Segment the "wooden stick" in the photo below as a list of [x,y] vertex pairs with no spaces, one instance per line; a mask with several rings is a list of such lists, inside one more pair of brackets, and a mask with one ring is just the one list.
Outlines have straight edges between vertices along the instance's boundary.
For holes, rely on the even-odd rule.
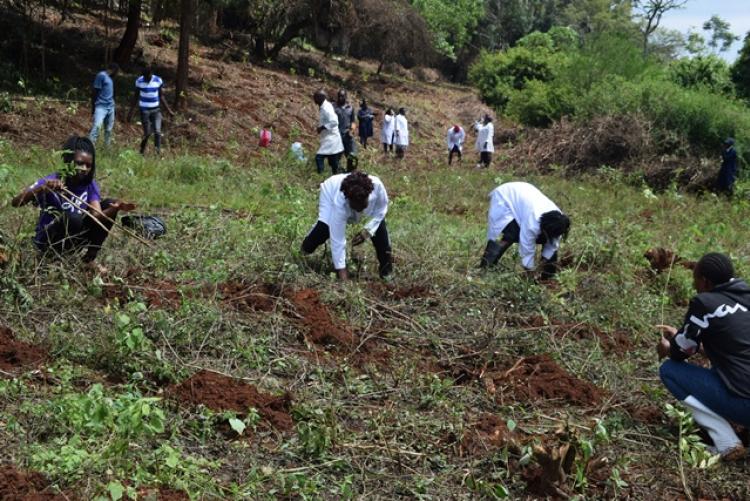
[[[127,234],[131,236],[149,247],[153,245],[150,241],[144,239],[110,217],[103,213],[103,211],[97,209],[92,206],[88,202],[83,200],[66,188],[62,186],[62,190],[81,202],[85,204],[94,211],[105,218],[109,222],[123,230]],[[104,229],[109,233],[110,231],[94,216],[84,209],[82,209],[100,225]],[[73,202],[62,195],[60,195],[70,203]]]

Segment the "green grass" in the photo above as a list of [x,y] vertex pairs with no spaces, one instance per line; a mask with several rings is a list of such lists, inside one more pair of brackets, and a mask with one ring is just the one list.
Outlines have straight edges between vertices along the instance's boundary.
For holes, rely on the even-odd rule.
[[[681,491],[676,435],[668,423],[644,425],[631,417],[632,405],[663,405],[672,400],[657,380],[653,323],[679,323],[691,293],[691,273],[679,267],[657,276],[648,271],[642,255],[648,247],[668,247],[688,260],[714,249],[732,254],[740,273],[746,272],[750,246],[744,224],[750,214],[749,202],[687,196],[673,190],[659,195],[612,177],[524,177],[521,165],[516,172],[447,167],[422,158],[401,163],[381,162],[379,153],[366,153],[360,167],[381,177],[392,197],[388,220],[396,261],[394,288],[425,287],[430,295],[399,299],[379,293],[375,254],[368,244],[357,249],[350,265],[357,278],[347,284],[334,281],[330,273],[330,254],[321,250],[309,259],[299,256],[299,244],[316,219],[318,177],[312,168],[269,156],[250,161],[175,154],[157,162],[127,150],[100,153],[97,168],[103,194],[139,202],[139,212],[163,215],[170,231],[150,249],[116,231],[99,257],[111,272],[102,281],[61,263],[38,264],[30,241],[37,211],[0,205],[0,227],[10,259],[0,281],[0,318],[23,340],[48,345],[53,358],[43,372],[0,381],[0,445],[9,461],[47,474],[56,485],[87,500],[126,487],[131,496],[142,486],[164,485],[187,491],[194,499],[207,498],[456,498],[529,496],[521,475],[531,462],[530,446],[568,421],[580,450],[576,464],[585,465],[587,447],[616,467],[602,480],[568,477],[564,488],[587,499],[628,493],[637,500]],[[496,271],[481,275],[475,268],[484,246],[488,192],[500,182],[519,179],[535,183],[573,217],[573,228],[561,251],[573,258],[553,288],[521,278],[515,251],[504,257]],[[327,358],[299,341],[300,326],[282,311],[255,314],[226,307],[214,287],[232,278],[317,289],[336,317],[393,351],[389,364],[360,364],[350,358]],[[282,434],[258,427],[251,440],[229,440],[218,430],[222,416],[207,410],[181,408],[164,395],[164,383],[181,381],[202,367],[248,379],[267,393],[292,392],[295,431]],[[607,390],[604,404],[588,410],[555,402],[517,402],[510,393],[495,401],[478,379],[457,385],[449,371],[430,371],[424,361],[452,364],[490,362],[509,368],[518,357],[549,352],[564,369]],[[524,444],[473,456],[459,455],[459,441],[477,415],[489,412],[516,423]],[[19,189],[55,168],[50,151],[20,150],[5,142],[0,147],[3,204]],[[626,330],[634,346],[624,357],[608,353],[595,341],[552,336],[549,328],[530,329],[524,321],[535,315],[554,322],[595,324],[605,331]],[[702,497],[738,496],[747,488],[742,465],[689,473],[690,490]],[[125,304],[103,301],[103,287],[120,283],[152,288],[162,280],[176,283],[183,296],[176,306],[153,307],[137,288]]]

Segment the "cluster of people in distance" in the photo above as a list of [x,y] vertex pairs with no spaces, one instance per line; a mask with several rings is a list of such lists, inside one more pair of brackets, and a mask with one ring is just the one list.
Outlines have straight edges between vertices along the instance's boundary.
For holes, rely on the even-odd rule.
[[[149,139],[153,134],[156,153],[161,153],[162,137],[162,106],[169,116],[174,115],[163,94],[163,81],[159,76],[155,75],[151,66],[146,65],[142,70],[141,75],[135,80],[135,89],[129,110],[127,114],[127,121],[131,122],[137,106],[139,110],[143,132],[139,153],[144,154]],[[95,145],[102,129],[104,129],[104,145],[110,145],[115,121],[115,97],[113,77],[119,73],[119,66],[115,63],[111,63],[107,68],[96,75],[92,87],[92,95],[91,102],[92,106],[93,124],[88,137]]]
[[[480,154],[477,168],[486,168],[490,166],[494,149],[494,127],[491,116],[486,113],[483,118],[474,123],[474,129],[476,133],[475,150]],[[459,164],[462,159],[463,147],[466,137],[465,130],[460,125],[456,124],[448,129],[446,141],[448,148],[448,165],[452,165],[454,155],[458,156]]]
[[[750,427],[750,295],[747,282],[735,277],[732,261],[724,254],[710,253],[702,257],[693,271],[694,284],[697,294],[691,301],[681,329],[661,324],[662,337],[656,347],[659,358],[670,358],[660,366],[661,379],[668,390],[690,410],[696,422],[708,431],[715,451],[728,461],[745,457],[746,452],[731,423]],[[320,147],[316,155],[317,173],[322,173],[327,159],[333,174],[320,185],[318,219],[301,243],[302,254],[309,255],[330,239],[331,259],[338,278],[347,281],[346,252],[346,226],[367,220],[351,240],[352,247],[370,239],[375,248],[381,278],[391,277],[393,269],[392,249],[386,222],[389,196],[381,179],[357,170],[354,122],[359,120],[359,140],[364,148],[373,133],[374,114],[363,100],[356,116],[344,90],[338,92],[335,107],[321,89],[312,97],[320,109],[319,125]],[[63,167],[26,187],[11,200],[14,208],[32,203],[41,209],[32,242],[42,255],[79,254],[84,264],[104,273],[94,262],[120,211],[132,211],[136,205],[114,199],[102,199],[96,180],[95,142],[102,126],[105,131],[105,143],[109,143],[114,119],[113,77],[119,69],[114,65],[96,75],[92,100],[94,123],[89,138],[73,136],[63,144]],[[490,191],[487,221],[487,242],[478,268],[490,269],[514,243],[518,243],[521,265],[529,273],[536,271],[536,246],[541,246],[540,278],[545,281],[556,275],[559,244],[570,233],[570,218],[536,187],[526,182],[507,182]],[[162,94],[163,81],[147,67],[136,81],[136,89],[127,120],[131,119],[136,106],[140,107],[143,134],[140,153],[144,153],[149,137],[154,134],[157,152],[161,145],[161,107],[172,113]],[[395,117],[390,109],[384,115],[381,140],[385,154],[396,145],[396,155],[403,158],[409,139],[406,111],[402,107]],[[491,165],[494,131],[491,117],[487,114],[473,125],[477,133],[476,148],[480,155],[478,168]],[[737,173],[737,156],[732,139],[726,139],[722,153],[722,166],[717,184],[720,191],[731,194]],[[448,165],[456,155],[460,162],[466,135],[461,125],[454,125],[447,131]],[[701,350],[712,363],[709,369],[684,362],[687,358]],[[341,153],[347,158],[346,173],[338,173]]]

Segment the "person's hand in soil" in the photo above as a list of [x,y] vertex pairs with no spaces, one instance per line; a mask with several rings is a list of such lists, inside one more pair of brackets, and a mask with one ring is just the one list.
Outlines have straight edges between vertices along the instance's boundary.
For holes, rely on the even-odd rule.
[[655,326],[655,327],[661,331],[662,335],[656,347],[656,350],[660,360],[668,356],[670,352],[671,346],[671,339],[676,335],[677,331],[676,327],[660,324]]
[[370,237],[370,233],[366,230],[362,230],[352,238],[352,243],[351,241],[352,246],[357,246],[362,244],[366,239]]
[[342,268],[344,269],[336,270],[337,274],[337,277],[342,281],[347,281],[349,278],[348,273],[346,268]]

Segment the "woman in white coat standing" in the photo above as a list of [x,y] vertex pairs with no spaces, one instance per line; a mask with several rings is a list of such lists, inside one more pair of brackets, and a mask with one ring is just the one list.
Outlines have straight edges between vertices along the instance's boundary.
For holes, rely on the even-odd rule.
[[339,162],[339,158],[344,148],[338,125],[338,118],[332,105],[327,99],[326,93],[322,90],[317,90],[313,96],[314,102],[320,107],[319,124],[317,131],[320,137],[320,147],[316,155],[316,161],[317,171],[320,175],[323,172],[325,159],[327,159],[334,175],[338,173]]
[[406,118],[406,108],[400,108],[395,118],[394,139],[394,143],[396,147],[396,157],[400,159],[404,157],[407,148],[409,144],[409,137],[408,122]]
[[491,117],[486,113],[482,121],[477,121],[474,126],[477,136],[475,146],[476,151],[480,153],[479,163],[477,164],[477,168],[486,168],[490,166],[492,159],[492,154],[494,151],[494,128]]
[[380,136],[383,147],[384,154],[387,154],[389,150],[393,152],[393,139],[395,118],[392,109],[389,108],[384,115]]

